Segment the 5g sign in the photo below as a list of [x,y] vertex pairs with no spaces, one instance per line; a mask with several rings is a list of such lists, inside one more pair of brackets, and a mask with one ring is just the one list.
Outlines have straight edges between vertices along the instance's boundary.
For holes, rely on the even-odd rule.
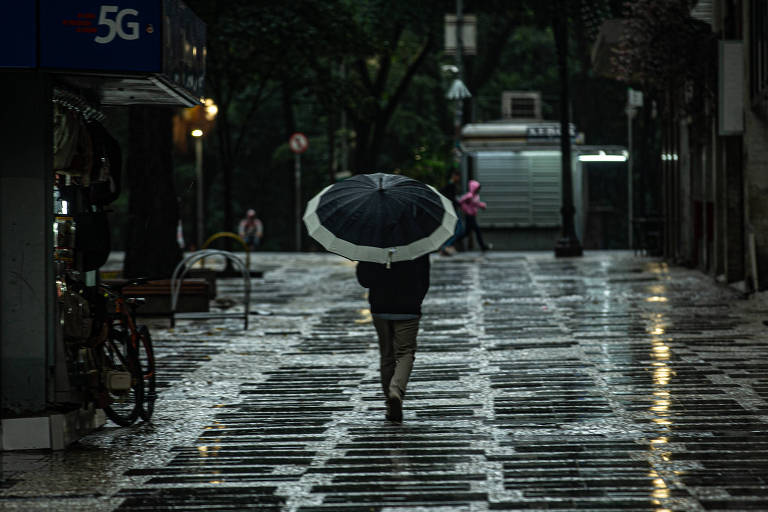
[[105,25],[108,30],[106,34],[102,36],[95,36],[94,41],[100,44],[107,44],[114,40],[116,36],[124,40],[135,40],[139,38],[140,34],[139,25],[138,21],[125,21],[124,19],[127,15],[133,19],[138,16],[138,11],[134,9],[124,9],[120,10],[118,6],[114,5],[101,5],[98,21],[99,26]]

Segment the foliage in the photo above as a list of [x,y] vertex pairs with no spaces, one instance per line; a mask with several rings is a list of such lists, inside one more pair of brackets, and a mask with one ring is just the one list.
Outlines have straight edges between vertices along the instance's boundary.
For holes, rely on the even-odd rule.
[[[215,128],[205,139],[206,234],[222,230],[231,231],[246,208],[256,208],[266,227],[262,249],[292,249],[294,218],[293,154],[286,148],[289,135],[297,130],[306,133],[311,144],[301,158],[302,204],[344,170],[398,172],[441,186],[454,163],[452,153],[454,104],[444,97],[452,77],[446,75],[440,66],[454,63],[455,57],[442,54],[443,15],[455,11],[455,3],[436,0],[413,2],[374,0],[344,0],[277,2],[269,0],[188,0],[189,6],[207,23],[207,94],[220,106]],[[499,119],[502,90],[542,90],[546,112],[555,119],[560,108],[555,53],[550,25],[552,11],[538,1],[476,0],[467,4],[467,11],[478,16],[478,55],[464,57],[465,79],[474,99],[466,102],[465,123],[476,111],[480,120]],[[616,96],[605,82],[598,87],[583,67],[573,66],[583,77],[578,80],[579,105],[574,107],[574,121],[614,137],[620,132],[606,113],[614,103],[601,100]],[[193,154],[177,155],[177,184],[185,226],[190,229],[194,213]],[[583,61],[584,49],[576,45],[579,54],[573,56],[574,62]],[[347,140],[348,158],[341,152]],[[595,4],[618,0],[590,0]]]
[[[491,121],[500,117],[500,100],[503,90],[539,91],[542,95],[542,114],[544,119],[555,120],[559,118],[561,106],[560,85],[557,67],[557,55],[552,28],[553,17],[556,13],[550,8],[533,2],[518,17],[521,21],[513,27],[507,42],[499,53],[497,67],[483,86],[473,90],[474,111],[478,122]],[[586,133],[588,144],[626,144],[626,119],[623,112],[626,92],[625,86],[616,81],[598,77],[592,70],[591,50],[600,25],[605,18],[613,17],[619,9],[621,0],[581,0],[567,3],[571,38],[568,64],[571,93],[570,106],[577,129]],[[481,21],[490,14],[480,15]]]
[[380,164],[379,159],[393,116],[404,99],[416,75],[438,48],[437,40],[443,13],[443,2],[431,1],[412,3],[376,1],[359,2],[358,20],[369,43],[349,59],[348,81],[350,89],[344,100],[344,107],[355,132],[355,142],[351,168],[354,172],[376,169]]
[[[249,148],[253,143],[253,127],[264,113],[266,105],[306,86],[309,78],[305,71],[317,61],[329,56],[339,55],[351,49],[357,37],[351,18],[350,3],[341,0],[320,2],[305,0],[282,3],[265,0],[190,0],[189,5],[206,22],[208,30],[208,66],[206,82],[208,93],[219,106],[214,145],[218,158],[214,172],[208,174],[206,188],[210,189],[217,173],[223,196],[223,229],[230,230],[235,225],[233,187],[236,173],[243,164]],[[283,133],[276,132],[273,126],[271,136],[282,135],[284,141],[293,129],[289,120]]]
[[704,102],[712,102],[716,88],[716,37],[707,25],[690,17],[690,2],[686,0],[636,0],[626,3],[625,29],[614,59],[614,66],[620,78],[626,82],[636,84],[649,93],[659,97],[665,92],[676,91],[685,93],[681,111],[694,114],[703,112]]
[[544,99],[543,114],[545,119],[553,119],[555,115],[554,109],[559,101],[556,56],[551,29],[532,26],[520,26],[513,30],[507,44],[501,54],[499,68],[488,80],[484,86],[475,90],[475,99],[478,121],[487,121],[499,118],[502,91],[509,90],[540,91]]

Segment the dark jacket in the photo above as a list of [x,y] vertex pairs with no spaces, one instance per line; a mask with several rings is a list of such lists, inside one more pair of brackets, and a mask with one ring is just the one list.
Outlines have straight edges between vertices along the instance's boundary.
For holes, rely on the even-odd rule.
[[358,281],[362,286],[369,289],[369,300],[372,313],[421,314],[421,305],[430,285],[430,264],[429,255],[425,255],[414,260],[392,263],[390,270],[383,264],[364,262],[358,263],[356,272]]
[[459,210],[459,200],[458,202],[459,191],[456,183],[452,182],[448,182],[445,186],[440,189],[440,193],[451,201],[455,209]]

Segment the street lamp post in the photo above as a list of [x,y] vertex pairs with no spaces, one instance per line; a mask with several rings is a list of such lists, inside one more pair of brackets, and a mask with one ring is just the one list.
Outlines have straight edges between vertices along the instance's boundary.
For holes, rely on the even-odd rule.
[[628,104],[626,108],[627,120],[628,142],[627,173],[627,189],[628,221],[628,249],[634,249],[633,230],[634,214],[633,197],[633,157],[633,146],[632,141],[633,135],[632,124],[637,112],[635,108]]
[[557,7],[557,11],[554,15],[555,28],[555,39],[558,52],[558,64],[561,86],[561,118],[560,141],[561,149],[562,201],[561,205],[562,225],[562,236],[556,243],[554,250],[556,257],[581,256],[583,251],[575,231],[572,177],[571,146],[570,131],[568,73],[567,61],[568,57],[568,46],[567,5],[564,0],[559,0]]
[[625,112],[627,116],[627,135],[628,141],[627,145],[628,149],[627,164],[628,222],[628,245],[630,249],[634,248],[635,242],[633,238],[634,211],[633,170],[634,159],[633,158],[633,121],[637,114],[637,109],[643,106],[643,92],[629,88],[628,91],[628,97]]
[[204,242],[204,198],[203,155],[203,138],[212,126],[218,112],[218,108],[212,99],[208,98],[203,101],[203,104],[185,110],[184,118],[187,126],[191,128],[190,135],[194,138],[195,160],[196,198],[196,236],[197,250],[201,249]]
[[194,129],[191,134],[194,138],[195,146],[195,161],[196,191],[196,235],[197,248],[199,251],[202,247],[203,241],[203,203],[204,197],[203,174],[202,161],[203,163],[203,131],[199,129]]
[[454,124],[454,143],[453,154],[455,163],[461,172],[462,187],[466,187],[467,171],[465,163],[465,156],[461,147],[461,129],[463,122],[463,116],[464,100],[470,98],[471,94],[464,83],[463,59],[465,55],[474,55],[476,51],[476,41],[475,37],[476,17],[472,15],[464,15],[463,0],[456,0],[456,15],[446,14],[445,41],[446,54],[451,54],[455,56],[454,65],[443,65],[442,70],[453,74],[453,80],[446,96],[449,100],[455,101]]
[[456,100],[455,125],[455,144],[454,151],[458,158],[458,162],[462,183],[462,187],[466,187],[468,177],[464,161],[464,156],[461,146],[461,127],[463,119],[463,107],[464,99],[470,96],[469,92],[463,82],[463,36],[462,32],[463,18],[463,0],[456,0],[456,54],[455,59],[457,70],[457,81],[454,86],[458,89],[452,95]]

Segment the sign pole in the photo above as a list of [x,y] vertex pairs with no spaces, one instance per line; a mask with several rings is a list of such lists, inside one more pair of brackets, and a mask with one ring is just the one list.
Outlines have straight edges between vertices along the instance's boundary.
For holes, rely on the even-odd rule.
[[295,245],[297,253],[301,251],[301,157],[299,153],[296,153],[294,159],[295,196]]
[[303,133],[297,132],[290,136],[289,141],[289,148],[295,153],[294,162],[294,172],[295,194],[294,202],[295,206],[295,247],[297,252],[301,252],[301,166],[300,155],[308,149],[308,139]]

